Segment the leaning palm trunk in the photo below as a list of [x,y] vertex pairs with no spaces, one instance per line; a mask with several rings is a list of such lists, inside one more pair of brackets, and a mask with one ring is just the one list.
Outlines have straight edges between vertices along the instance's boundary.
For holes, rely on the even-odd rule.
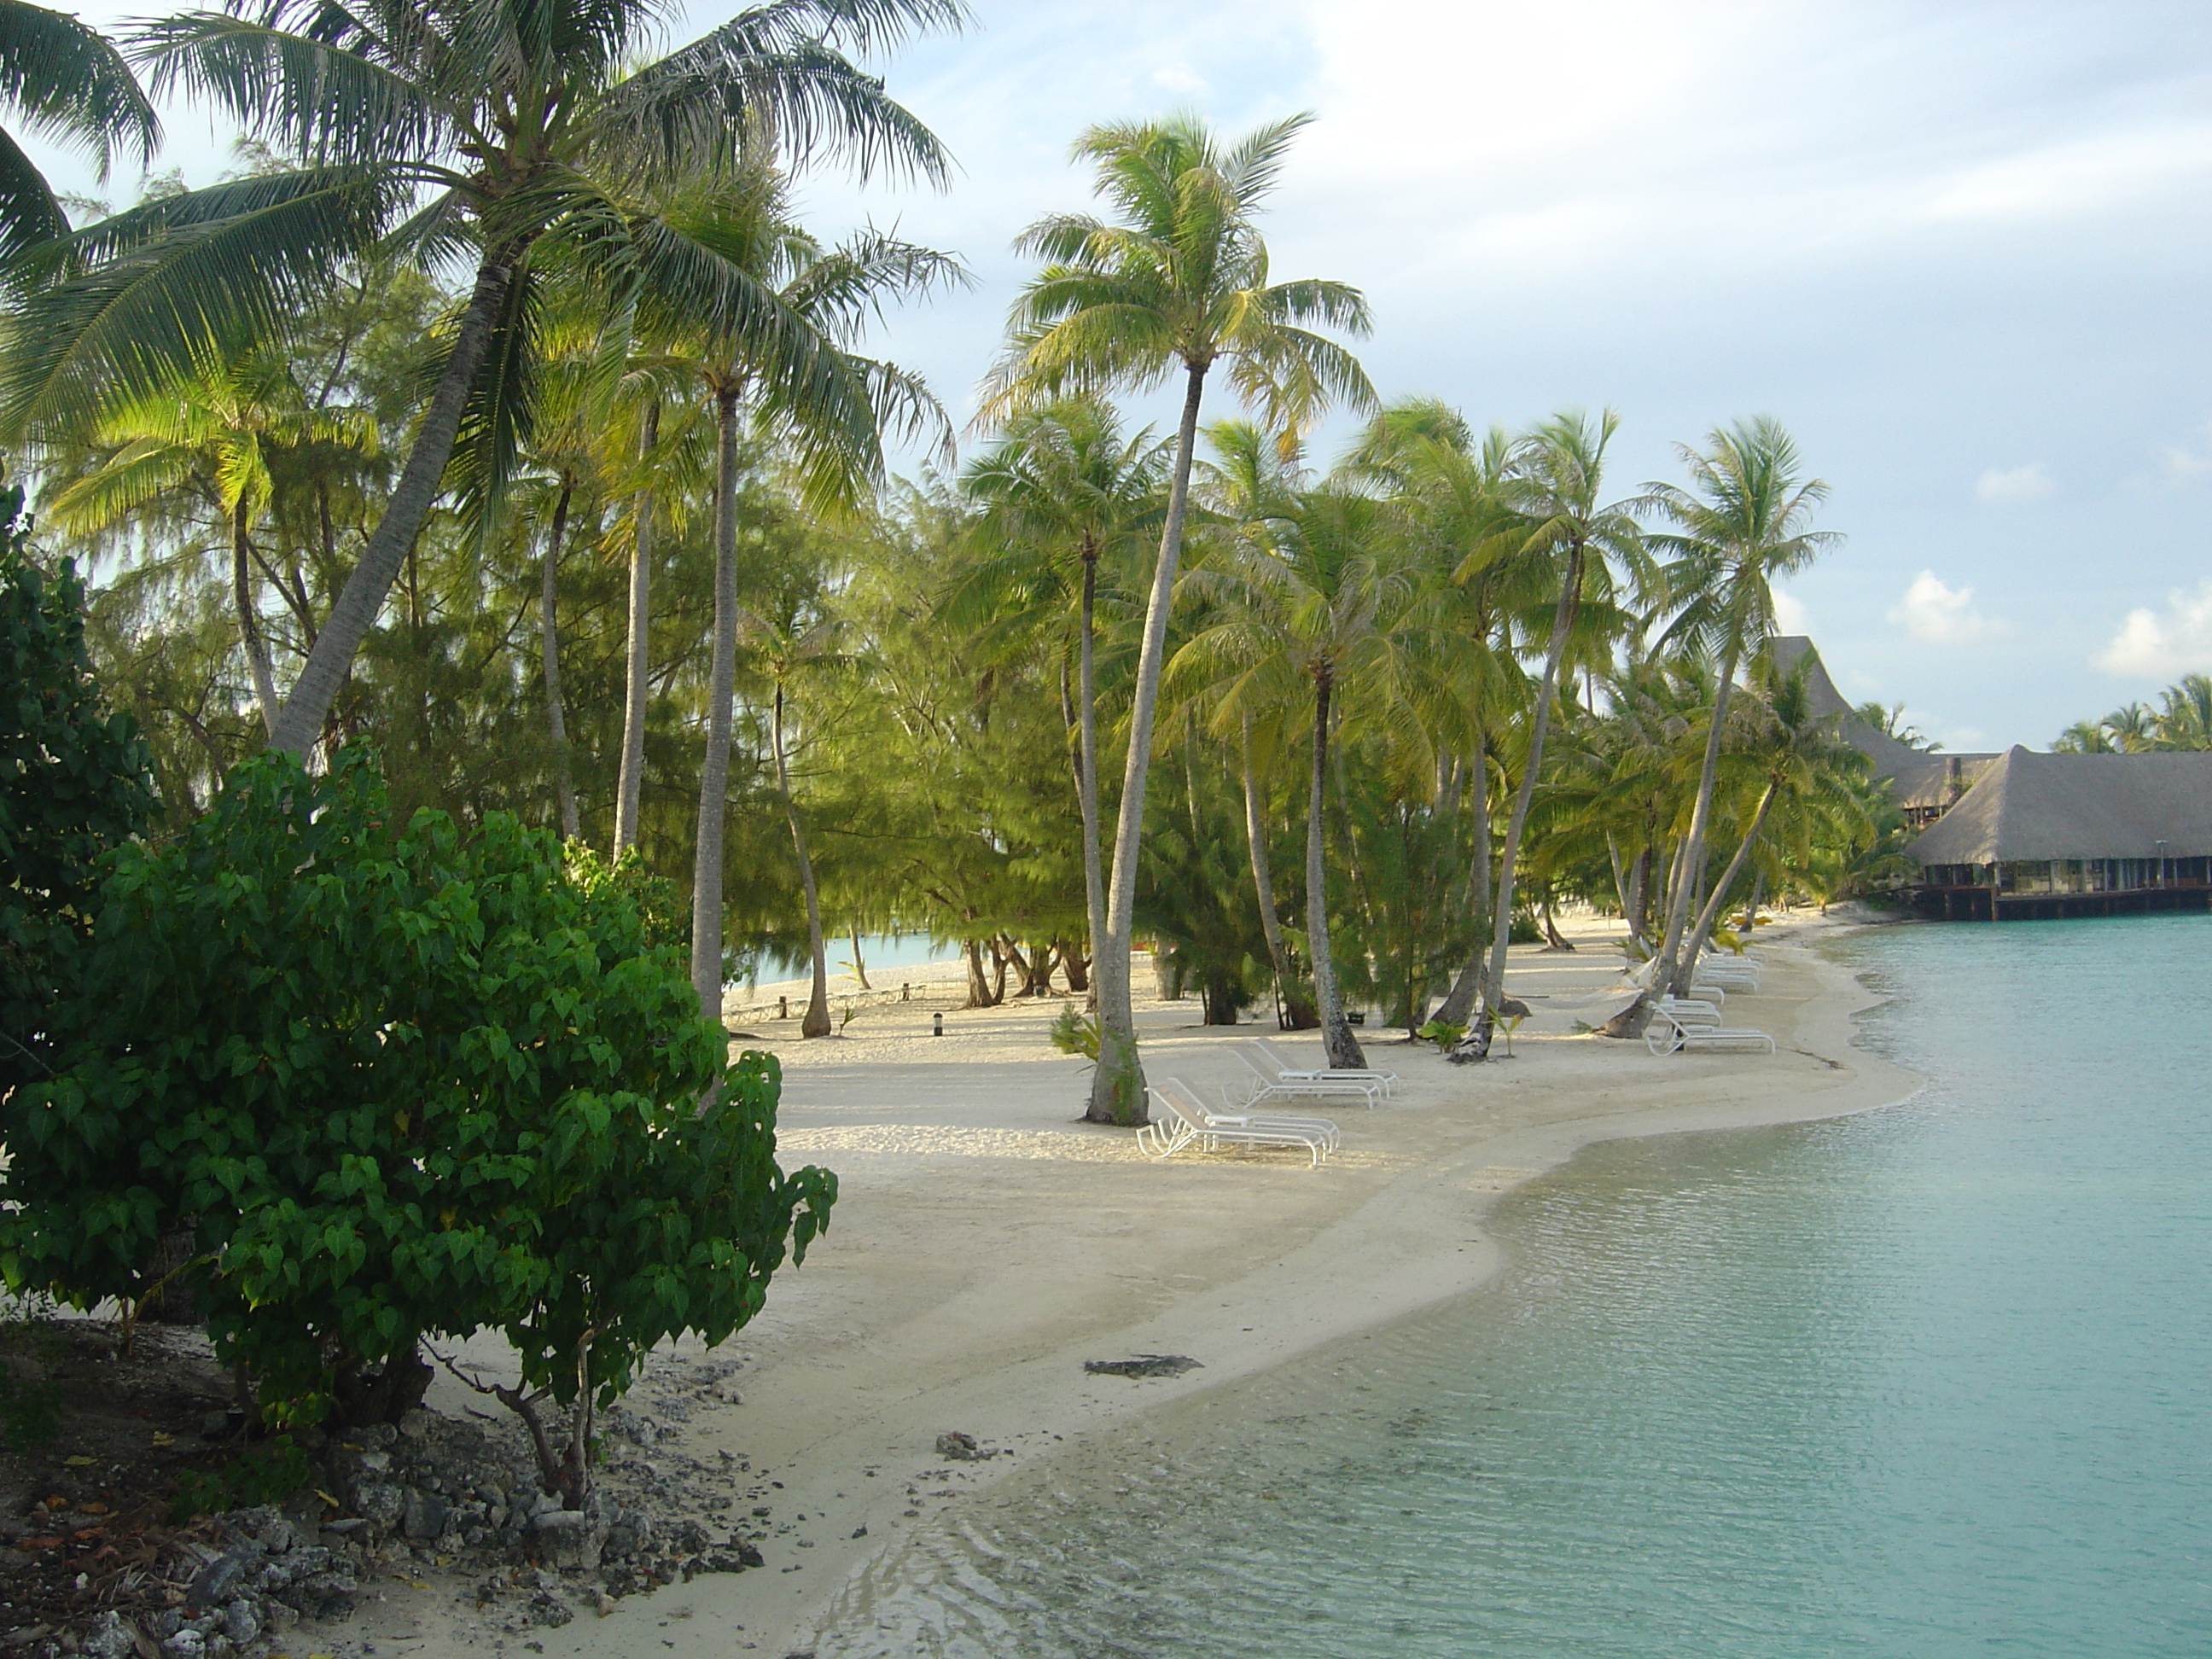
[[1580,584],[1583,551],[1578,544],[1571,550],[1565,575],[1555,611],[1540,692],[1531,719],[1528,751],[1510,817],[1500,855],[1488,961],[1482,980],[1481,1005],[1477,1028],[1463,1053],[1455,1049],[1455,1058],[1480,1059],[1486,1057],[1500,1000],[1510,942],[1516,864],[1540,766],[1549,719]]
[[362,639],[373,625],[440,492],[470,396],[525,247],[513,246],[485,256],[454,339],[386,509],[328,616],[269,737],[270,746],[302,757],[319,736]]
[[1476,942],[1443,1000],[1431,1018],[1438,1023],[1463,1026],[1468,1023],[1479,994],[1486,958],[1484,949],[1490,891],[1491,820],[1487,791],[1488,777],[1486,739],[1477,738],[1471,793],[1474,820],[1466,902],[1470,912],[1471,934]]
[[1131,954],[1133,905],[1149,761],[1169,617],[1182,543],[1205,368],[1194,364],[1188,369],[1186,396],[1179,425],[1170,492],[1141,643],[1115,843],[1113,873],[1103,933],[1098,942],[1094,969],[1098,988],[1100,1048],[1086,1119],[1135,1126],[1147,1121],[1145,1077],[1138,1054],[1132,1005]]
[[[1097,548],[1087,536],[1085,544],[1080,623],[1079,680],[1079,791],[1082,824],[1089,953],[1097,960],[1105,931],[1106,895],[1103,869],[1097,787],[1094,629]],[[1092,981],[1091,999],[1096,1003],[1096,981]]]
[[1728,706],[1740,654],[1740,639],[1732,635],[1721,666],[1711,721],[1704,753],[1698,787],[1686,842],[1681,877],[1670,896],[1668,923],[1660,950],[1660,966],[1651,982],[1655,990],[1662,984],[1674,996],[1687,994],[1687,964],[1684,958],[1685,929],[1698,874],[1703,870],[1721,745],[1723,741]]
[[1249,856],[1263,932],[1287,1030],[1308,1030],[1319,1024],[1317,1012],[1297,990],[1280,926],[1267,850],[1262,808],[1250,755],[1249,716],[1245,717],[1240,731],[1240,756]]
[[734,387],[717,390],[717,471],[714,533],[715,547],[714,625],[710,672],[708,731],[696,828],[690,962],[692,980],[704,1014],[720,1021],[722,999],[722,883],[724,839],[734,678],[737,617],[736,569],[737,394]]
[[[778,784],[799,864],[808,922],[810,956],[812,978],[809,1002],[801,1026],[802,1038],[830,1036],[832,1025],[827,1006],[825,946],[816,877],[789,783],[784,738],[785,693],[780,684],[775,690],[771,726],[772,750]],[[856,963],[860,956],[856,935],[854,944]]]
[[1750,825],[1729,863],[1712,889],[1690,933],[1686,935],[1686,969],[1678,978],[1686,984],[1689,977],[1688,964],[1693,964],[1698,951],[1709,938],[1725,899],[1750,856],[1778,791],[1778,784],[1771,780],[1762,794]]
[[1309,907],[1309,951],[1328,1066],[1338,1068],[1363,1068],[1365,1064],[1364,1052],[1346,1022],[1334,970],[1327,927],[1324,848],[1324,805],[1332,684],[1326,672],[1316,676],[1315,718],[1306,860]]
[[541,652],[550,734],[553,751],[556,801],[562,833],[565,839],[578,839],[580,830],[566,727],[558,647],[557,611],[557,568],[574,487],[564,480],[550,522],[543,562],[541,595]]
[[[646,711],[649,694],[649,605],[654,493],[649,479],[635,501],[633,546],[629,573],[625,665],[625,701],[613,848],[617,855],[636,844],[638,837]],[[656,398],[649,402],[642,419],[640,443],[641,456],[648,466],[657,436],[659,406]]]
[[1653,997],[1662,994],[1686,995],[1689,981],[1686,963],[1680,960],[1696,872],[1702,864],[1726,711],[1740,651],[1740,640],[1732,634],[1723,661],[1690,827],[1681,840],[1668,887],[1667,916],[1649,985],[1637,1000],[1601,1029],[1606,1036],[1632,1038],[1640,1036],[1649,1024]]
[[232,513],[233,598],[242,647],[246,654],[266,735],[273,736],[280,708],[270,659],[253,604],[249,562],[252,554],[247,534],[246,504],[242,496]]

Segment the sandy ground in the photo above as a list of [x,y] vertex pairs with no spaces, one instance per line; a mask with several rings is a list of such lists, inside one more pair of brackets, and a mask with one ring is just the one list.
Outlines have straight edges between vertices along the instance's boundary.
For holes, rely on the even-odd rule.
[[[1327,1109],[1343,1127],[1344,1152],[1318,1171],[1300,1153],[1144,1158],[1127,1133],[1080,1124],[1085,1066],[1053,1052],[1045,1034],[1057,1002],[945,1014],[945,1036],[933,1038],[927,1005],[862,1008],[838,1036],[802,1043],[793,1021],[744,1022],[784,1064],[781,1159],[827,1164],[842,1182],[832,1227],[800,1269],[779,1275],[764,1315],[734,1340],[742,1401],[696,1415],[683,1449],[710,1462],[724,1450],[750,1462],[750,1481],[771,1481],[766,1570],[696,1580],[531,1638],[547,1656],[805,1655],[826,1603],[870,1553],[1067,1441],[1406,1316],[1476,1285],[1498,1265],[1483,1223],[1501,1194],[1600,1139],[1838,1115],[1905,1098],[1918,1079],[1850,1045],[1851,1016],[1874,999],[1806,945],[1832,924],[1803,915],[1759,931],[1768,964],[1762,993],[1729,997],[1727,1020],[1769,1030],[1778,1054],[1653,1056],[1643,1046],[1577,1035],[1575,1024],[1620,965],[1589,929],[1573,955],[1516,949],[1508,988],[1536,1011],[1514,1037],[1515,1058],[1457,1068],[1397,1033],[1367,1028],[1370,1062],[1403,1079],[1396,1099]],[[1237,1073],[1226,1045],[1273,1027],[1203,1028],[1196,1002],[1148,1002],[1138,1011],[1148,1072],[1183,1078],[1213,1100]],[[507,1645],[423,1598],[393,1598],[362,1632],[390,1653],[455,1653]],[[1137,1382],[1085,1374],[1081,1361],[1152,1352],[1193,1355],[1204,1366],[1181,1377]],[[939,1433],[957,1429],[1012,1455],[950,1466],[933,1450]],[[1285,1043],[1318,1058],[1318,1040],[1304,1033]]]

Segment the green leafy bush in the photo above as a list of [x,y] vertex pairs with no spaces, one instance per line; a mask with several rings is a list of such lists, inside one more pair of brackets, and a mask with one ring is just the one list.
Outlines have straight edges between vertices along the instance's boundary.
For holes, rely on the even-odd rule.
[[1431,1018],[1419,1028],[1416,1036],[1437,1044],[1439,1048],[1448,1049],[1464,1036],[1468,1029],[1467,1024]]
[[149,753],[127,716],[107,711],[94,683],[83,638],[83,586],[69,564],[46,573],[30,556],[16,524],[22,493],[0,489],[0,1094],[49,1074],[54,1013],[76,997],[72,980],[100,854],[138,832],[155,812]]
[[[523,1389],[500,1391],[538,1435],[548,1487],[581,1503],[592,1413],[623,1391],[647,1349],[682,1331],[719,1343],[758,1312],[772,1272],[827,1224],[836,1177],[815,1168],[785,1176],[773,1160],[778,1075],[773,1058],[750,1054],[732,1066],[720,1025],[701,1016],[679,954],[657,945],[632,872],[590,862],[567,869],[556,839],[495,812],[469,838],[433,811],[394,835],[372,761],[343,750],[325,778],[273,754],[240,767],[214,810],[172,846],[118,852],[96,903],[83,996],[61,1074],[17,1091],[0,1113],[12,1160],[0,1195],[21,1207],[0,1219],[0,1275],[77,1304],[143,1295],[158,1239],[185,1224],[198,1230],[192,1285],[219,1358],[246,1366],[265,1415],[280,1423],[395,1417],[418,1400],[428,1377],[417,1343],[497,1328],[521,1354]],[[539,1413],[546,1400],[574,1411],[565,1446],[548,1438]]]
[[188,1470],[180,1473],[171,1509],[172,1522],[180,1525],[199,1515],[284,1502],[306,1486],[313,1471],[307,1451],[286,1435],[277,1435],[246,1449],[214,1473]]

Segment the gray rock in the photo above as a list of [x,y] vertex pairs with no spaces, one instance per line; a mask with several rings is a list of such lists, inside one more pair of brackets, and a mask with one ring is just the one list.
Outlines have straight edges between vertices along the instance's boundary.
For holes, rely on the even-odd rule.
[[230,1641],[240,1648],[252,1643],[261,1632],[261,1617],[255,1602],[244,1596],[232,1600],[224,1609],[222,1630]]
[[431,1413],[420,1407],[410,1409],[404,1414],[398,1427],[398,1432],[400,1437],[418,1443],[428,1439],[434,1419]]
[[200,1632],[187,1626],[179,1630],[162,1642],[161,1650],[169,1659],[204,1659],[208,1644],[207,1638]]
[[390,1482],[373,1482],[357,1484],[354,1493],[355,1507],[358,1514],[381,1530],[389,1531],[399,1527],[404,1512],[407,1494],[401,1487]]
[[530,1529],[541,1559],[550,1566],[563,1571],[593,1571],[600,1565],[605,1536],[605,1527],[582,1512],[556,1510],[536,1516]]
[[357,1437],[361,1443],[372,1449],[388,1448],[393,1445],[398,1437],[399,1431],[393,1425],[387,1423],[375,1423],[365,1426],[358,1431]]
[[434,1539],[443,1531],[450,1510],[447,1501],[435,1495],[411,1487],[405,1491],[400,1527],[404,1534],[411,1540],[424,1540]]
[[392,1455],[388,1451],[371,1450],[362,1453],[358,1460],[360,1469],[366,1474],[388,1474],[392,1467]]
[[218,1607],[229,1601],[258,1565],[264,1554],[258,1545],[242,1546],[228,1552],[204,1567],[192,1581],[187,1594],[189,1603],[201,1608]]
[[89,1659],[129,1659],[135,1653],[136,1643],[133,1629],[121,1615],[111,1609],[103,1611],[94,1619],[83,1637],[80,1651]]

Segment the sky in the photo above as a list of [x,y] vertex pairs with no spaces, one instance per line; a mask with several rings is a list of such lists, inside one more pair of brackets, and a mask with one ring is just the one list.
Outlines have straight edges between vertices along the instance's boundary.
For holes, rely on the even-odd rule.
[[[1784,622],[1812,635],[1846,696],[1893,703],[1950,749],[2045,746],[2062,729],[2212,666],[2212,8],[2196,3],[1947,0],[1940,6],[1836,0],[975,0],[970,28],[913,45],[878,64],[891,90],[946,140],[959,169],[943,193],[810,175],[800,192],[811,223],[833,235],[866,219],[965,258],[974,286],[888,322],[870,348],[922,372],[963,423],[1026,269],[1009,244],[1038,215],[1091,205],[1067,147],[1086,123],[1192,110],[1231,132],[1299,111],[1312,113],[1264,222],[1276,275],[1339,278],[1364,291],[1376,323],[1358,352],[1382,398],[1441,397],[1479,425],[1519,427],[1564,409],[1619,411],[1608,480],[1619,497],[1682,475],[1674,447],[1754,413],[1781,419],[1831,493],[1818,522],[1845,539],[1786,587]],[[200,111],[175,108],[167,161],[201,183],[226,166],[227,136]],[[671,34],[701,33],[730,9],[690,0]],[[105,27],[151,8],[104,0],[82,14]],[[1340,418],[1316,443],[1323,463],[1352,430]]]

